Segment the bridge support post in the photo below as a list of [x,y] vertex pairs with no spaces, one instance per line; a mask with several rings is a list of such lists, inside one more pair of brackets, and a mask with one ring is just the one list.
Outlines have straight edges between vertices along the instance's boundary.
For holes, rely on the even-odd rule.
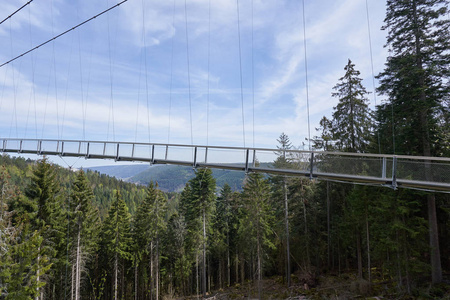
[[386,157],[383,157],[382,160],[382,178],[385,179],[386,177]]
[[310,165],[310,180],[314,179],[313,178],[313,174],[314,160],[314,152],[311,152]]
[[392,187],[395,191],[398,187],[396,179],[397,175],[396,173],[397,171],[397,157],[395,156],[393,156],[393,161],[392,178]]

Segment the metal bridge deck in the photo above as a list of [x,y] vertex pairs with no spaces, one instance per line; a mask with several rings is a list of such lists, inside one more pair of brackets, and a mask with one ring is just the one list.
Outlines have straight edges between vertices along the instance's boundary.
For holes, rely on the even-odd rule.
[[[405,156],[352,153],[293,150],[281,151],[277,149],[192,145],[124,142],[68,140],[36,139],[22,139],[0,138],[0,152],[9,153],[82,157],[89,159],[111,159],[117,161],[126,161],[147,162],[151,164],[168,164],[225,169],[249,172],[258,172],[281,175],[307,177],[311,179],[329,180],[383,186],[430,190],[450,193],[450,158],[438,157]],[[275,168],[271,163],[280,155],[285,155],[291,162],[289,169]]]

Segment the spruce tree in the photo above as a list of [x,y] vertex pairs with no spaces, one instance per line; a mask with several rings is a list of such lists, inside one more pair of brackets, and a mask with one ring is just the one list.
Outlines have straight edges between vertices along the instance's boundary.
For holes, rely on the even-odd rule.
[[[25,188],[25,195],[29,200],[23,201],[18,205],[24,205],[18,210],[24,210],[30,218],[31,226],[31,230],[41,231],[44,240],[42,244],[43,250],[47,253],[52,264],[50,275],[45,277],[47,292],[47,296],[51,295],[55,290],[56,294],[55,297],[62,297],[63,291],[63,284],[59,277],[65,270],[66,249],[67,245],[66,240],[66,235],[67,221],[66,214],[63,208],[59,182],[56,177],[56,168],[53,164],[49,163],[47,157],[37,162],[32,174],[31,183]],[[44,280],[42,276],[38,275],[38,281]],[[44,293],[41,289],[41,298]],[[55,286],[59,287],[56,290]]]
[[[289,215],[288,192],[288,184],[286,176],[271,176],[270,180],[272,191],[272,205],[275,209],[278,222],[276,224],[278,236],[282,237],[281,245],[285,248],[285,269],[287,286],[290,287],[291,267],[290,258]],[[273,166],[278,169],[289,169],[293,167],[293,158],[291,153],[286,151],[292,149],[292,144],[287,134],[283,132],[277,140],[278,144],[277,147],[278,151],[276,151],[277,157],[273,163]]]
[[338,98],[339,102],[334,109],[332,121],[332,129],[333,139],[338,150],[349,152],[365,152],[370,141],[373,124],[371,113],[368,104],[368,100],[366,96],[368,93],[362,83],[362,79],[359,77],[360,73],[356,68],[349,58],[347,65],[344,68],[345,72],[344,76],[340,78],[338,83],[333,87],[334,91],[331,96]]
[[[391,124],[380,124],[379,131],[381,137],[390,133],[382,130],[389,128],[395,139],[395,144],[391,143],[391,148],[397,154],[402,154],[431,156],[440,155],[440,151],[448,145],[448,141],[439,141],[441,130],[437,117],[441,117],[448,120],[448,102],[450,90],[448,83],[450,76],[450,21],[447,16],[449,0],[404,0],[398,1],[388,0],[386,13],[385,24],[382,29],[387,31],[387,46],[390,50],[390,55],[387,60],[384,71],[379,74],[380,84],[378,91],[387,97],[388,104],[377,108],[381,111],[390,108],[390,112],[379,112],[379,116],[391,115]],[[429,221],[431,274],[433,283],[438,283],[442,281],[442,276],[437,221],[435,198],[435,194],[428,194],[427,199],[428,221]],[[426,180],[432,180],[431,164],[425,163],[425,174]],[[377,121],[385,121],[386,118]]]
[[267,180],[259,173],[252,173],[248,175],[242,194],[242,199],[244,207],[244,216],[240,220],[240,224],[239,235],[255,246],[256,250],[257,263],[258,285],[258,298],[261,299],[262,293],[261,287],[263,262],[263,257],[268,248],[274,248],[272,237],[273,230],[272,230],[274,219],[273,212],[269,205],[270,190]]
[[[141,251],[144,250],[149,258],[149,262],[151,265],[150,278],[155,284],[156,289],[155,294],[157,300],[159,299],[160,289],[159,291],[160,265],[160,238],[164,233],[166,226],[167,200],[157,188],[159,186],[156,186],[151,181],[147,189],[147,196],[138,208],[135,219],[133,237],[135,244]],[[153,262],[155,262],[155,272],[153,272]],[[155,249],[156,254],[153,251],[153,246]],[[156,273],[155,277],[153,273]]]
[[98,231],[100,227],[98,215],[98,211],[94,208],[92,203],[94,196],[91,188],[84,172],[81,170],[76,174],[76,179],[71,188],[69,208],[69,215],[70,249],[72,264],[72,295],[75,300],[81,299],[81,292],[82,284],[88,282],[83,278],[86,278],[87,272],[87,266],[96,250],[97,244]]
[[[107,272],[112,271],[111,283],[112,291],[110,298],[115,300],[119,299],[119,271],[123,275],[125,271],[125,267],[124,264],[132,258],[130,253],[131,231],[130,224],[131,218],[124,200],[119,191],[115,191],[114,196],[114,200],[108,212],[108,215],[103,225],[101,236],[101,253],[107,261]],[[125,289],[125,282],[120,282],[122,291]],[[111,267],[108,262],[113,262]]]
[[[185,218],[188,232],[188,243],[187,243],[191,253],[196,252],[195,257],[196,256],[201,245],[202,258],[202,292],[205,297],[206,295],[207,284],[206,277],[206,257],[207,237],[210,227],[210,222],[214,206],[213,205],[215,195],[216,183],[211,170],[207,168],[200,168],[195,171],[195,177],[190,180],[181,196],[181,210]],[[197,244],[199,239],[202,244]]]

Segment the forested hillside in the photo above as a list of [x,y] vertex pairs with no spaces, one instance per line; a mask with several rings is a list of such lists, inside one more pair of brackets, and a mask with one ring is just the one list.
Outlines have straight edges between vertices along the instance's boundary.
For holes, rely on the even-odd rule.
[[[265,299],[344,299],[374,296],[386,299],[450,299],[450,194],[391,186],[382,187],[251,173],[242,178],[242,189],[233,189],[230,182],[219,187],[211,169],[197,168],[191,178],[181,170],[177,175],[187,182],[178,193],[163,193],[157,182],[150,181],[147,186],[134,185],[94,172],[74,171],[52,165],[46,157],[36,162],[2,155],[0,159],[0,299],[161,299],[206,298],[214,295],[218,299],[254,298]],[[377,77],[380,83],[377,93],[386,98],[374,111],[369,108],[368,93],[356,65],[349,58],[330,95],[338,101],[331,115],[323,117],[315,137],[309,141],[315,150],[360,153],[386,153],[421,156],[450,157],[449,123],[450,65],[450,24],[447,0],[421,1],[388,1],[385,28],[390,55],[386,60],[385,69]],[[277,158],[270,164],[283,169],[296,168],[301,161],[287,150],[295,148],[287,135],[282,133],[275,143]],[[424,177],[432,180],[431,164],[425,160]],[[340,163],[321,156],[321,168]],[[367,171],[368,165],[355,163],[351,167]]]

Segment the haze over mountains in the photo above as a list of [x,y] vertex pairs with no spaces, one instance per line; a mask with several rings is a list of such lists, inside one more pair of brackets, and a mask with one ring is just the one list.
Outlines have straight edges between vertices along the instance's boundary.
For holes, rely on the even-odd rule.
[[[148,185],[149,181],[158,182],[159,187],[162,191],[169,192],[180,192],[188,181],[195,176],[194,170],[192,167],[171,165],[156,165],[150,166],[147,164],[133,164],[131,165],[118,165],[91,167],[87,169],[130,182],[135,184]],[[234,191],[240,191],[245,177],[245,173],[238,171],[213,169],[213,175],[216,180],[217,186],[219,189],[226,183],[228,183]]]

